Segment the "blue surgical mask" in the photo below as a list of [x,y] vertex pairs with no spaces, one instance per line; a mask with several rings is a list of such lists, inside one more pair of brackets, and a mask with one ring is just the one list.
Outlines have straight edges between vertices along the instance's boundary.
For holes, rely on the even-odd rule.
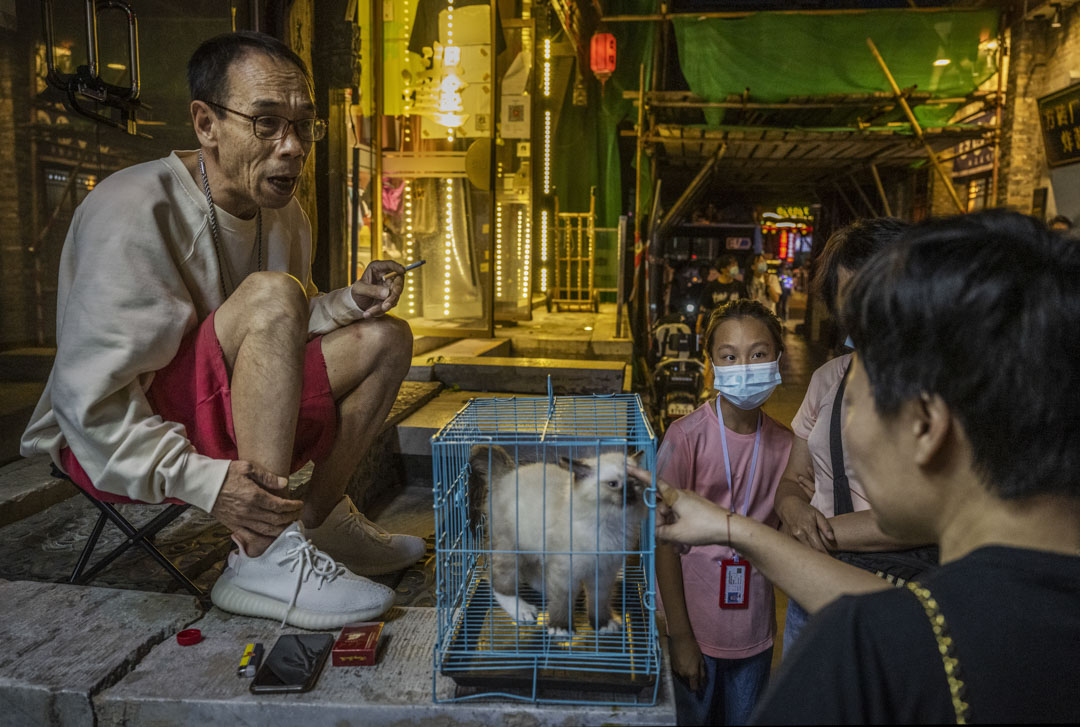
[[714,366],[714,388],[733,405],[744,410],[752,410],[762,405],[781,382],[778,356],[776,361],[756,364],[725,366]]

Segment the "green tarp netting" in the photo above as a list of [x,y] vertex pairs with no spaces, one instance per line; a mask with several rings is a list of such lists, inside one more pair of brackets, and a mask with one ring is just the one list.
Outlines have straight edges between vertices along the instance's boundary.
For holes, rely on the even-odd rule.
[[[936,97],[954,97],[970,93],[994,73],[995,52],[983,42],[997,37],[998,12],[994,10],[911,13],[900,9],[837,15],[795,15],[760,13],[737,19],[678,18],[673,21],[682,71],[692,91],[710,101],[720,101],[749,89],[749,100],[766,103],[779,102],[797,96],[866,93],[890,90],[887,79],[868,48],[866,37],[872,38],[901,89],[913,86]],[[954,105],[916,107],[916,116],[922,125],[937,126],[945,125],[955,109]],[[723,109],[706,110],[706,123],[711,126],[723,124]],[[936,59],[949,59],[949,65],[934,66]]]

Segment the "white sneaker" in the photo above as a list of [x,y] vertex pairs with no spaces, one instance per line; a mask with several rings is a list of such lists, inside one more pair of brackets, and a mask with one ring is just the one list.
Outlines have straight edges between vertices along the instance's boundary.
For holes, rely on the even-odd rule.
[[281,533],[263,554],[255,558],[249,557],[241,550],[230,553],[226,569],[212,588],[211,599],[215,606],[235,614],[277,619],[296,627],[313,630],[336,628],[351,622],[372,620],[384,613],[393,603],[394,595],[391,589],[356,575],[317,548],[306,538],[300,523],[294,523]]
[[426,546],[422,538],[400,534],[391,534],[370,521],[359,512],[349,497],[345,495],[319,528],[312,528],[307,531],[312,542],[321,550],[325,551],[344,564],[355,573],[367,576],[380,575],[403,569],[417,562],[425,554]]

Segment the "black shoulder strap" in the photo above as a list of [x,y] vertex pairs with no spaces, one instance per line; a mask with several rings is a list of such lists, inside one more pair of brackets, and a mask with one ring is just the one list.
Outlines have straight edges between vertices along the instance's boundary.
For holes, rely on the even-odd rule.
[[834,516],[853,512],[853,505],[845,466],[841,430],[841,417],[842,403],[849,367],[844,370],[833,404],[830,427],[830,448],[834,490]]

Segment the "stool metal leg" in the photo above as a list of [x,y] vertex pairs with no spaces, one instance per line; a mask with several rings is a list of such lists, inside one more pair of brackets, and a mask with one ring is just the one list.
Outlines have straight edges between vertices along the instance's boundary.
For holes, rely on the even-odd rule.
[[126,541],[116,547],[96,563],[82,576],[87,582],[104,569],[133,545],[139,544],[142,539],[153,535],[181,514],[186,507],[173,505],[169,507],[140,529],[136,531],[111,505],[94,500],[102,513],[102,517],[110,519],[128,536]]
[[[150,555],[178,582],[194,595],[200,598],[205,597],[203,591],[181,572],[162,554],[158,548],[144,539],[146,528],[142,531],[136,531],[116,510],[106,503],[97,503],[108,516],[111,521],[124,532],[132,543],[139,546]],[[160,515],[146,527],[155,526],[160,518],[172,512],[171,519],[179,515],[187,506],[172,506]],[[171,507],[182,507],[180,511],[173,511]],[[153,532],[160,528],[159,523]]]
[[[159,531],[174,520],[186,510],[189,505],[171,505],[141,528],[136,529],[110,504],[99,501],[80,488],[76,488],[100,510],[100,515],[69,579],[70,583],[83,584],[87,583],[133,545],[137,545],[154,558],[170,575],[179,584],[205,604],[208,595],[183,573],[157,548],[152,539]],[[87,566],[106,522],[110,521],[124,533],[127,539],[87,570]]]
[[107,520],[107,517],[103,512],[96,522],[93,529],[80,555],[76,565],[70,577],[68,583],[77,584],[82,582],[80,578],[84,569],[89,561],[104,526]]

